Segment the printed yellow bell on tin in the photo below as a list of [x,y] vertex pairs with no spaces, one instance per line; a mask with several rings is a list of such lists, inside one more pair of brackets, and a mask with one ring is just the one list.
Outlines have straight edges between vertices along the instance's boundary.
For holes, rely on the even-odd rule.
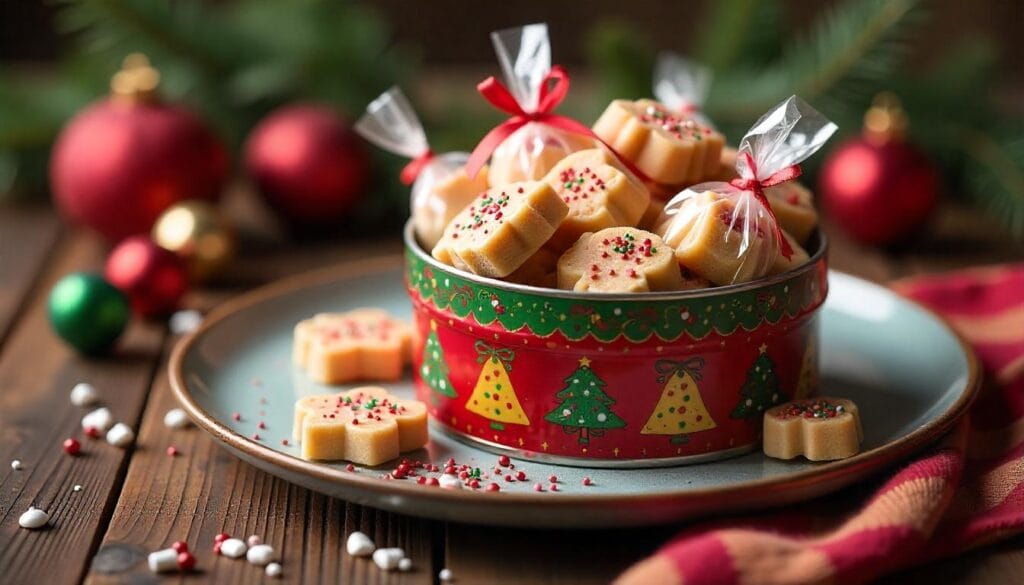
[[175,253],[185,261],[192,279],[198,281],[206,280],[227,264],[233,257],[236,245],[234,232],[211,204],[200,201],[189,201],[169,207],[158,219],[154,225],[152,233],[153,240],[160,246]]

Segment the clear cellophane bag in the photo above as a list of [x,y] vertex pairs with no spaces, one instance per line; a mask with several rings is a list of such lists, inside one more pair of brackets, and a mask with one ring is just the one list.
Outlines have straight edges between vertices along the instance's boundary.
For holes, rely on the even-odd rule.
[[424,247],[429,250],[440,238],[447,223],[472,200],[479,190],[469,188],[472,181],[465,177],[464,167],[469,156],[467,152],[453,152],[437,155],[432,154],[424,131],[419,119],[407,98],[399,88],[393,87],[369,104],[364,114],[355,125],[357,132],[370,142],[389,152],[420,162],[403,174],[414,179],[411,188],[410,207],[415,233]]
[[738,178],[730,182],[709,182],[690,187],[674,196],[666,205],[656,224],[656,232],[675,249],[681,261],[693,259],[687,267],[719,285],[748,281],[765,275],[788,245],[763,192],[763,188],[799,176],[799,164],[820,148],[836,130],[837,126],[796,96],[792,96],[769,111],[754,124],[740,142],[736,165]]
[[[597,146],[592,138],[536,122],[529,122],[507,137],[493,152],[490,163],[489,180],[492,186],[525,180],[539,180],[560,160],[570,153]],[[542,23],[492,32],[491,37],[507,87],[522,109],[527,112],[537,111],[542,85],[551,69],[551,52],[547,26]]]

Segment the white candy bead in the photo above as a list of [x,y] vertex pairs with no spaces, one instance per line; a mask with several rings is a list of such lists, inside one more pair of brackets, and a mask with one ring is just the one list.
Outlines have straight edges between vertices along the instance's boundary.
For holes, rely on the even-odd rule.
[[155,573],[159,573],[178,570],[177,560],[178,552],[173,548],[169,548],[153,552],[148,555],[148,565],[150,570]]
[[179,310],[172,314],[169,320],[169,328],[173,335],[182,335],[187,334],[195,330],[201,323],[203,318],[200,312],[193,310]]
[[271,562],[266,566],[265,573],[268,577],[279,577],[282,573],[282,565],[275,562]]
[[450,582],[454,580],[453,572],[448,568],[444,568],[439,572],[438,577],[441,582]]
[[109,444],[119,447],[128,447],[134,440],[135,436],[133,430],[127,425],[123,423],[117,423],[107,432],[106,439]]
[[403,572],[409,572],[412,568],[412,562],[410,558],[402,558],[399,562],[398,569]]
[[73,492],[78,492],[82,491],[83,487],[83,486],[79,484],[75,484],[72,489],[73,489]]
[[76,406],[88,406],[97,402],[99,397],[93,385],[83,382],[75,385],[70,392],[70,401]]
[[380,548],[373,552],[372,558],[374,563],[382,570],[388,571],[393,570],[398,567],[401,559],[405,557],[404,550],[400,548]]
[[222,555],[231,558],[239,558],[247,553],[248,548],[245,542],[236,538],[230,538],[222,541],[220,550]]
[[186,412],[180,408],[175,408],[166,412],[163,420],[166,427],[176,429],[184,428],[190,426],[191,422]]
[[19,517],[19,524],[22,528],[31,529],[36,529],[41,528],[47,524],[49,520],[49,515],[44,511],[34,507],[28,507],[30,508]]
[[274,549],[270,546],[265,544],[258,544],[249,548],[246,555],[247,561],[254,565],[265,566],[273,560]]
[[352,556],[357,557],[364,557],[372,555],[376,547],[372,540],[365,534],[356,530],[350,534],[347,540],[346,547],[347,552]]
[[262,544],[262,538],[254,534],[249,536],[246,540],[248,546],[253,547]]
[[15,471],[19,471],[23,469],[23,465],[21,461],[16,459],[12,460],[10,465],[11,469]]
[[463,489],[463,482],[455,475],[451,474],[444,474],[439,477],[439,484],[441,488],[452,489]]
[[90,412],[83,417],[81,423],[83,428],[92,427],[102,432],[106,432],[113,425],[114,421],[111,411],[107,408],[103,407]]

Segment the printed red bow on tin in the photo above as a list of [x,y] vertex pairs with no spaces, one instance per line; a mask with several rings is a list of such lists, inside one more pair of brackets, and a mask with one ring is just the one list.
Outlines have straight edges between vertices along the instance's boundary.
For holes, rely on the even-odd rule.
[[747,152],[740,152],[738,156],[743,157],[748,171],[749,175],[731,180],[730,185],[742,190],[751,192],[767,212],[772,221],[780,252],[787,260],[791,258],[794,252],[782,229],[764,192],[764,188],[773,186],[787,181],[794,180],[802,175],[802,170],[798,163],[784,167],[765,178],[759,180],[756,163],[753,157]]
[[655,371],[660,375],[655,379],[659,383],[665,383],[668,378],[674,375],[684,376],[688,374],[696,381],[700,381],[702,378],[701,370],[705,363],[703,357],[694,357],[684,360],[672,360],[666,359],[658,360],[655,364]]
[[491,75],[477,86],[478,92],[494,107],[512,116],[491,130],[478,144],[471,154],[466,166],[466,173],[474,178],[479,170],[499,145],[517,130],[530,122],[536,122],[564,130],[596,138],[590,128],[573,119],[553,113],[554,109],[563,101],[569,89],[570,81],[567,73],[560,65],[554,65],[541,83],[537,109],[532,112],[525,111],[505,85]]

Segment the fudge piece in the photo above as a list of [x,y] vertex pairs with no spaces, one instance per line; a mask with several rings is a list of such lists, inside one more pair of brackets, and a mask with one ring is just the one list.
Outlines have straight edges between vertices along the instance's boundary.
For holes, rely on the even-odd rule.
[[331,461],[341,460],[372,466],[397,458],[400,453],[415,450],[424,446],[428,439],[426,406],[420,401],[399,399],[381,387],[362,387],[337,394],[328,394],[303,397],[296,402],[293,431],[293,439],[301,444],[301,457],[308,460]]
[[634,228],[624,227],[612,227],[593,233],[584,234],[558,261],[558,288],[580,291],[607,292],[637,292],[679,290],[684,286],[679,267],[674,258],[672,249],[655,234]]
[[495,149],[490,160],[489,183],[491,187],[499,187],[515,182],[541,180],[560,161],[571,153],[581,150],[595,148],[596,142],[592,138],[578,134],[557,129],[537,123],[529,123],[516,131]]
[[813,205],[813,197],[810,191],[804,186],[794,181],[788,181],[765,189],[765,194],[780,225],[792,235],[794,239],[802,245],[806,244],[818,223],[818,215]]
[[[664,214],[654,232],[675,249],[675,256],[680,264],[717,285],[724,285],[752,280],[767,274],[779,252],[774,229],[768,229],[767,212],[760,207],[752,197],[726,197],[712,190],[693,194],[677,205],[671,215]],[[737,201],[752,201],[742,209],[737,209]],[[746,217],[749,212],[753,217]]]
[[561,253],[549,246],[544,246],[529,258],[515,271],[504,279],[510,282],[546,288],[557,288],[557,264]]
[[545,178],[569,207],[568,215],[562,221],[552,240],[553,245],[564,250],[577,241],[582,234],[610,227],[636,225],[647,208],[651,195],[641,182],[620,166],[620,162],[606,150],[601,148],[584,150],[571,154],[555,165]]
[[850,400],[838,398],[814,398],[782,404],[766,411],[764,417],[763,449],[767,456],[782,459],[792,459],[801,455],[812,461],[828,461],[850,457],[858,453],[863,436],[859,412],[856,405]]
[[413,187],[412,200],[412,217],[414,229],[420,244],[427,250],[432,249],[441,238],[445,228],[453,218],[476,198],[482,192],[488,189],[488,168],[485,164],[474,178],[470,179],[463,168],[442,174],[443,168],[437,169],[438,176],[434,179],[431,166],[424,172]]
[[646,210],[636,225],[641,229],[652,231],[656,225],[665,207],[665,202],[661,200],[652,197]]
[[452,220],[432,252],[433,257],[440,261],[482,276],[501,278],[512,273],[549,240],[569,211],[568,206],[547,183],[540,181],[526,181],[489,189],[481,194]]
[[654,100],[613,100],[593,127],[594,132],[621,155],[631,162],[652,181],[666,185],[691,185],[711,178],[719,171],[721,151],[725,141],[722,135],[685,114],[675,112]]
[[385,311],[377,309],[360,309],[344,313],[323,313],[297,323],[294,331],[293,352],[293,362],[306,370],[309,376],[318,382],[326,384],[337,384],[359,380],[397,381],[401,379],[404,366],[410,361],[411,354],[410,327],[403,322],[393,318]]
[[771,275],[782,274],[803,265],[809,260],[809,256],[805,249],[784,229],[783,234],[793,251],[792,255],[788,259],[781,253],[777,255],[768,272]]

